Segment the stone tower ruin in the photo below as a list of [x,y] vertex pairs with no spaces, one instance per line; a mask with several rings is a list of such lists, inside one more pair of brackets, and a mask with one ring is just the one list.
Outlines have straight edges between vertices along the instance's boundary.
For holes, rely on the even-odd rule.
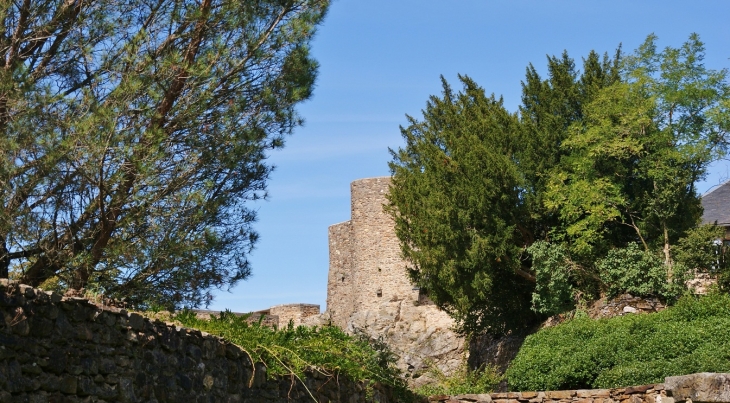
[[412,375],[415,385],[426,381],[420,376],[427,371],[429,365],[434,365],[448,375],[465,359],[464,340],[451,330],[453,320],[424,297],[419,296],[419,291],[411,284],[406,271],[407,264],[401,257],[398,240],[395,234],[393,221],[383,210],[390,182],[390,177],[377,177],[357,180],[351,183],[351,220],[329,226],[329,267],[327,305],[327,315],[332,323],[351,333],[364,333],[374,339],[381,338],[398,356],[398,366]]
[[392,220],[383,210],[390,181],[390,177],[378,177],[358,180],[351,183],[351,220],[330,226],[329,231],[329,250],[330,262],[328,282],[327,309],[334,324],[345,327],[347,319],[356,312],[376,309],[383,301],[396,300],[418,301],[419,292],[411,284],[406,274],[406,264],[400,257],[400,251]]

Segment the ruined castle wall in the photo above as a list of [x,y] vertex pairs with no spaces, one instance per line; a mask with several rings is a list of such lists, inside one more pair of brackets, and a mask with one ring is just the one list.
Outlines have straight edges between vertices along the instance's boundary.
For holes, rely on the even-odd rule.
[[383,302],[392,300],[413,299],[414,290],[406,274],[406,266],[401,257],[399,245],[394,229],[394,222],[383,210],[390,182],[390,177],[378,177],[353,181],[351,185],[352,203],[351,207],[353,266],[354,311],[374,310]]
[[327,293],[327,311],[332,323],[342,328],[346,328],[346,321],[353,312],[353,256],[351,237],[351,221],[346,221],[329,227],[328,233],[329,245],[329,267]]
[[450,374],[459,367],[465,356],[464,340],[451,330],[454,321],[411,286],[406,270],[407,264],[401,257],[399,244],[391,217],[383,211],[391,180],[389,176],[356,180],[351,183],[351,220],[331,226],[329,230],[330,266],[328,282],[327,316],[331,322],[350,333],[363,333],[374,339],[381,338],[391,349],[397,357],[396,365],[410,376],[415,387],[428,382],[427,369],[433,364],[446,374]]
[[296,304],[285,304],[273,306],[269,309],[270,315],[278,317],[278,327],[281,328],[288,326],[289,322],[292,322],[294,327],[301,325],[306,318],[320,314],[320,306],[315,304],[305,304],[300,303]]

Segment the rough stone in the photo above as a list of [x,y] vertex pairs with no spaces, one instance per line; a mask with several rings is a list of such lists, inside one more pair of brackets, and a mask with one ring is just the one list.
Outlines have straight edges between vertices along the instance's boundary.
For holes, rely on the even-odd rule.
[[130,327],[134,330],[143,330],[144,328],[144,319],[140,314],[133,312],[128,314],[129,323]]
[[349,221],[333,225],[329,228],[329,248],[330,264],[328,281],[327,312],[319,317],[320,322],[329,321],[352,334],[361,333],[374,340],[380,340],[389,346],[398,358],[396,365],[403,371],[412,375],[411,382],[415,387],[430,381],[427,371],[430,365],[434,365],[446,375],[453,373],[463,362],[466,348],[464,339],[453,331],[454,321],[412,286],[407,275],[406,264],[400,256],[400,249],[391,217],[383,211],[390,182],[389,176],[356,180],[351,183],[351,217]]
[[19,288],[20,289],[20,293],[26,298],[31,299],[35,298],[36,294],[36,293],[33,287],[27,285],[21,284]]
[[462,400],[469,402],[474,402],[487,403],[492,402],[492,397],[488,394],[465,394],[459,396],[459,399]]
[[50,292],[46,292],[46,293],[49,297],[51,303],[56,304],[60,303],[62,299],[62,296],[59,294],[55,292],[49,291]]
[[627,387],[623,393],[628,394],[643,393],[650,389],[652,389],[654,385],[649,384],[651,385],[646,385]]
[[[687,400],[691,399],[694,402],[705,402],[709,403],[722,402],[730,402],[730,374],[726,373],[700,373],[691,375],[667,377],[664,384],[665,388],[675,400]],[[668,403],[663,400],[662,403]]]
[[568,391],[562,390],[564,391],[547,391],[546,393],[546,397],[550,399],[556,399],[554,400],[565,399],[570,399],[574,394],[575,396],[575,391]]
[[[306,372],[302,382],[290,377],[267,377],[263,363],[253,363],[242,349],[219,337],[150,320],[138,314],[96,305],[74,297],[55,299],[40,290],[29,291],[28,287],[5,281],[0,284],[12,284],[0,289],[0,301],[13,302],[0,304],[0,323],[6,327],[0,333],[0,402],[161,402],[178,401],[302,403],[311,401],[310,392],[320,402],[370,402],[393,403],[392,390],[379,384],[353,382],[340,373],[328,376],[315,372]],[[49,297],[24,298],[29,295]]]

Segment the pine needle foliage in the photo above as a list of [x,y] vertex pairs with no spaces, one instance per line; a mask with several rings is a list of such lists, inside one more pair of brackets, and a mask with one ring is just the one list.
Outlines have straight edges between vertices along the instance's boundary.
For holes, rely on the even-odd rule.
[[4,29],[0,34],[0,204],[0,278],[19,270],[21,282],[35,286],[50,280],[64,287],[92,289],[142,308],[155,304],[170,308],[203,305],[212,299],[211,289],[231,287],[251,273],[247,257],[258,237],[252,226],[257,216],[249,202],[266,197],[266,183],[273,167],[265,160],[268,152],[283,146],[285,138],[303,122],[294,107],[311,96],[318,65],[310,55],[309,44],[330,3],[326,0],[154,0],[109,0],[87,1],[41,0],[20,2],[0,1]]

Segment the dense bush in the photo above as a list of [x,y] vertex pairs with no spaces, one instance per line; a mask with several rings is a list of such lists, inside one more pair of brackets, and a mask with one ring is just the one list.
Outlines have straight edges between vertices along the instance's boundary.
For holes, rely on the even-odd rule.
[[401,402],[411,401],[414,396],[406,389],[406,384],[394,363],[394,356],[386,348],[374,348],[367,339],[349,336],[335,326],[311,327],[296,327],[291,326],[281,329],[269,328],[258,323],[248,324],[246,316],[237,316],[229,312],[224,312],[207,320],[198,319],[192,311],[183,311],[172,318],[183,325],[221,336],[244,349],[251,357],[254,362],[264,362],[270,375],[291,375],[300,379],[307,369],[320,372],[325,375],[335,377],[339,374],[344,374],[352,380],[378,382],[392,387]]
[[[624,293],[645,297],[650,296],[658,296],[664,299],[675,298],[680,295],[686,288],[685,283],[687,271],[684,266],[675,264],[671,268],[667,266],[657,254],[641,249],[637,243],[630,243],[627,247],[612,250],[596,264],[600,276],[607,288],[607,297],[612,298]],[[671,276],[667,273],[670,269],[674,271]],[[710,238],[705,243],[712,245]]]
[[565,247],[560,244],[553,244],[543,241],[537,241],[527,249],[533,263],[533,270],[535,271],[536,283],[535,289],[532,295],[532,309],[540,314],[553,315],[574,309],[578,290],[576,286],[585,272],[580,266],[571,261],[569,254]]
[[730,296],[718,293],[702,297],[687,296],[680,299],[676,305],[659,313],[647,315],[634,315],[598,320],[578,318],[554,327],[544,329],[528,337],[506,373],[510,386],[514,390],[550,390],[592,388],[607,388],[663,382],[664,377],[700,372],[730,372]]

